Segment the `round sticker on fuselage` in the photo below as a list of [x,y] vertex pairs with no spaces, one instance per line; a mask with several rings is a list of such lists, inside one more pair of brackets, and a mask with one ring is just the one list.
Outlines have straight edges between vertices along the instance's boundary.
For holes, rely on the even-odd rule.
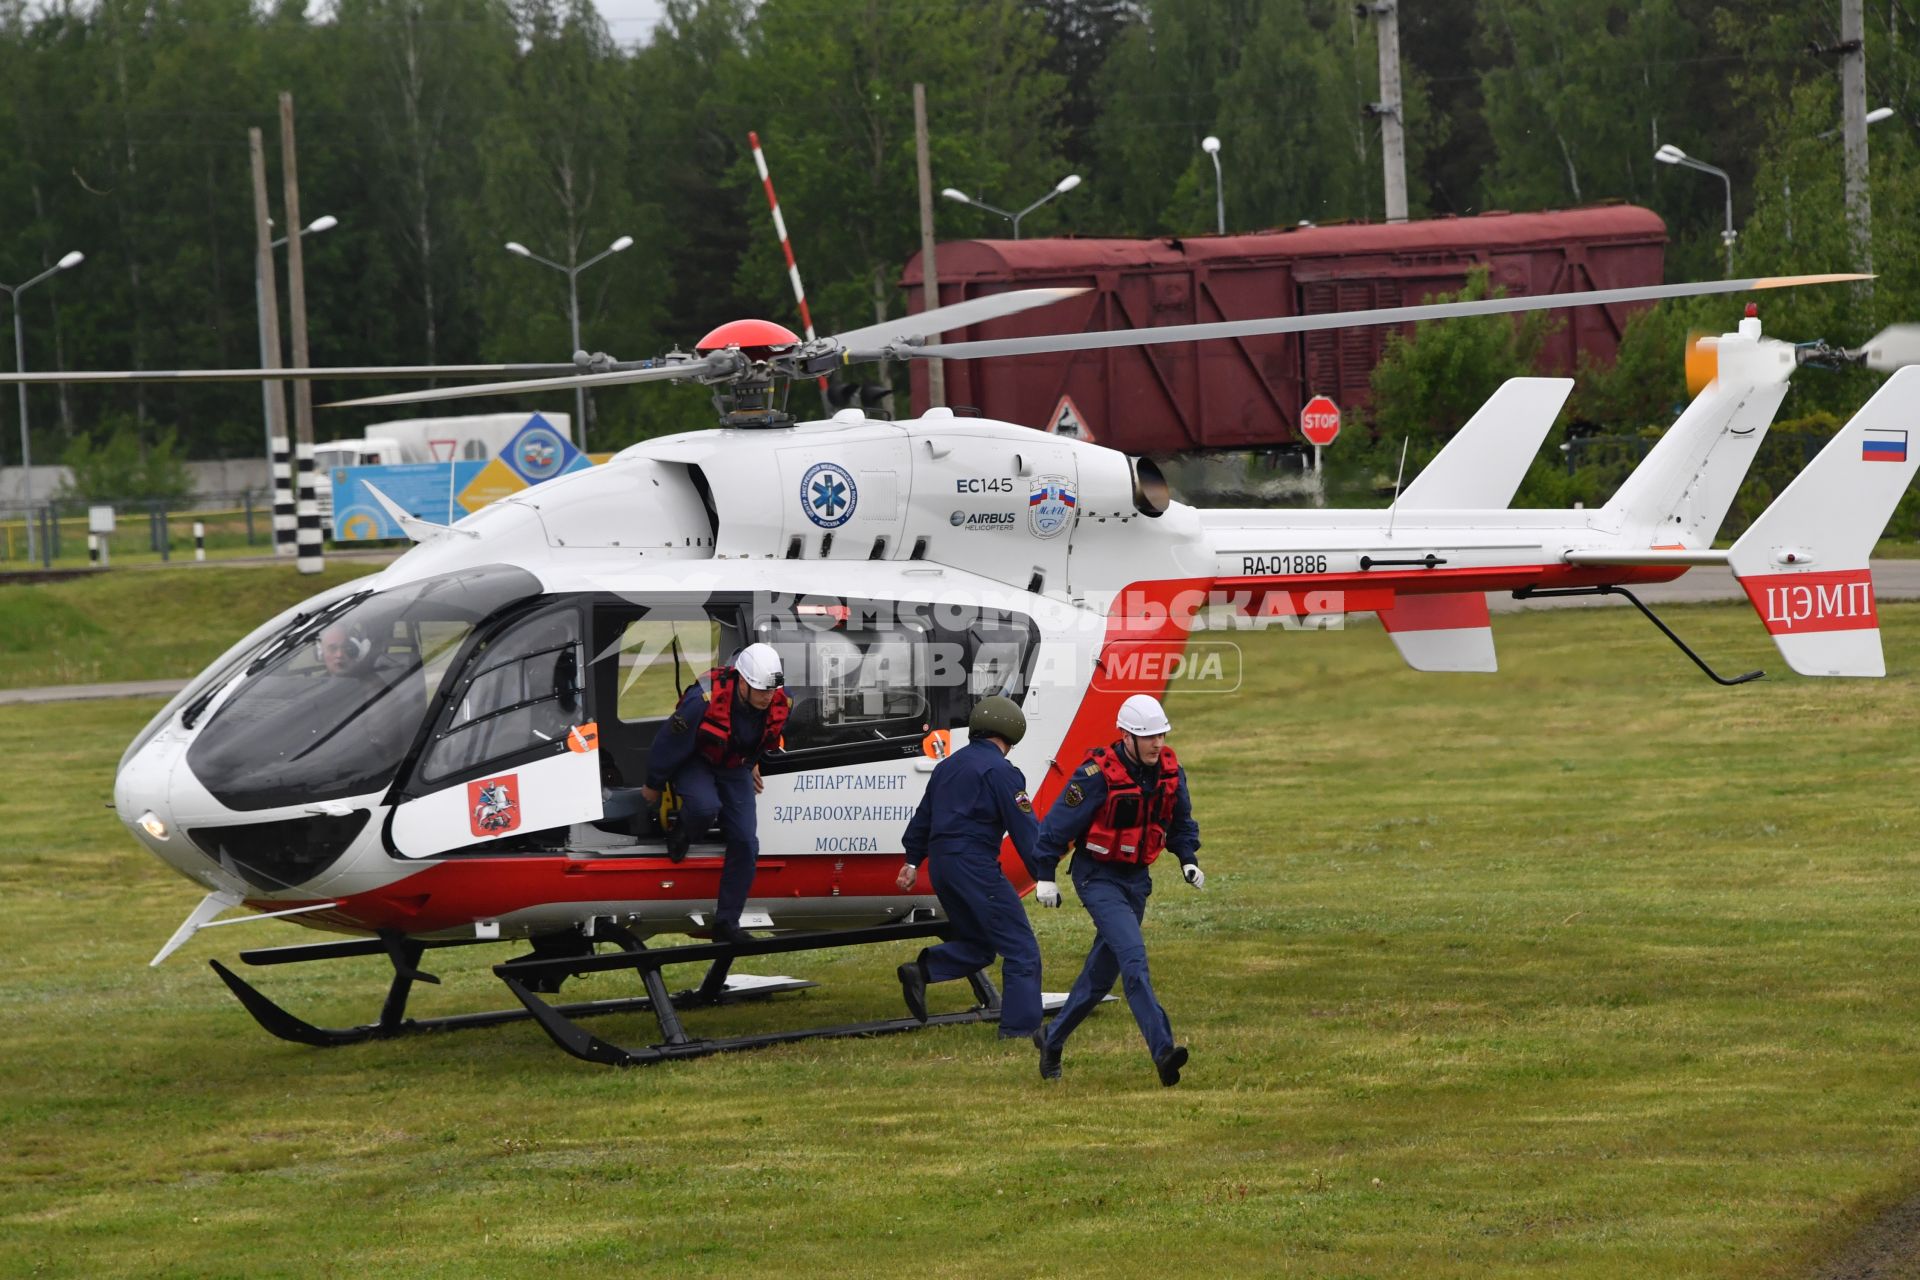
[[857,488],[851,474],[841,466],[831,463],[818,463],[809,468],[803,478],[800,495],[804,511],[812,522],[823,528],[837,528],[850,518],[857,504]]

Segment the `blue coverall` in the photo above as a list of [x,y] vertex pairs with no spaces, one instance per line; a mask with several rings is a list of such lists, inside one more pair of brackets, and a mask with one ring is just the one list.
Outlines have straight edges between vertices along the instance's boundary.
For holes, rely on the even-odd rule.
[[[1100,861],[1081,850],[1073,859],[1071,872],[1078,897],[1096,925],[1096,940],[1062,1007],[1048,1026],[1047,1047],[1055,1053],[1119,978],[1134,1017],[1156,1062],[1175,1045],[1168,1018],[1152,988],[1141,925],[1153,886],[1147,865]],[[1054,880],[1059,859],[1084,836],[1108,796],[1107,779],[1091,761],[1074,772],[1067,787],[1053,803],[1040,833],[1036,858],[1039,880]],[[1200,832],[1192,814],[1185,770],[1181,769],[1173,814],[1166,833],[1166,847],[1184,865],[1196,863]],[[1126,764],[1146,796],[1151,794],[1159,767],[1141,765],[1118,742],[1111,748]]]
[[954,931],[947,941],[923,951],[921,958],[929,984],[961,978],[988,966],[996,954],[1003,956],[1001,1035],[1028,1036],[1041,1025],[1040,951],[1024,908],[998,862],[1003,833],[1010,836],[1023,861],[1031,867],[1037,828],[1021,774],[994,743],[985,739],[971,742],[935,767],[925,795],[903,836],[906,861],[915,867],[932,855],[930,874],[934,889]]
[[738,693],[730,717],[730,742],[748,761],[734,769],[715,766],[697,752],[697,730],[709,705],[705,690],[698,683],[690,687],[649,749],[645,786],[658,791],[670,781],[683,804],[679,817],[686,830],[698,835],[719,815],[726,852],[715,909],[715,924],[725,933],[736,929],[753,881],[758,852],[756,796],[752,772],[759,759],[758,744],[765,727],[766,712],[752,708]]

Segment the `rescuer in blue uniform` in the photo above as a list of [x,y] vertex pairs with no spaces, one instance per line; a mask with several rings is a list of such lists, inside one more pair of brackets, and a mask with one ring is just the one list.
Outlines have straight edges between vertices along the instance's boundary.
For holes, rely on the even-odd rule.
[[1158,699],[1138,694],[1124,702],[1116,722],[1122,738],[1092,752],[1051,807],[1038,841],[1036,899],[1047,908],[1061,903],[1054,869],[1071,844],[1077,851],[1070,868],[1078,896],[1095,923],[1097,938],[1063,1006],[1037,1041],[1043,1078],[1059,1078],[1064,1042],[1119,979],[1163,1085],[1177,1084],[1190,1052],[1174,1040],[1168,1018],[1153,991],[1141,925],[1152,886],[1148,868],[1164,848],[1176,854],[1186,883],[1202,889],[1205,877],[1195,857],[1200,845],[1184,772],[1164,740],[1171,726]]
[[953,929],[949,938],[898,969],[906,1004],[916,1020],[927,1021],[926,985],[966,977],[990,964],[996,954],[1003,956],[1000,1038],[1038,1038],[1041,1024],[1040,949],[1019,897],[1004,874],[999,859],[1003,834],[1010,836],[1023,861],[1031,868],[1037,825],[1021,772],[1005,757],[1025,734],[1025,715],[1010,699],[997,695],[980,700],[970,715],[968,744],[935,767],[924,797],[903,836],[906,860],[896,880],[899,890],[911,891],[920,863],[932,855],[929,877]]
[[763,642],[743,648],[732,667],[714,668],[688,689],[649,751],[642,797],[653,806],[669,781],[681,802],[677,826],[669,835],[669,849],[683,853],[687,842],[719,817],[726,851],[711,930],[716,940],[736,943],[746,939],[738,924],[753,881],[758,851],[756,797],[763,787],[758,763],[765,752],[778,746],[790,707],[778,652]]

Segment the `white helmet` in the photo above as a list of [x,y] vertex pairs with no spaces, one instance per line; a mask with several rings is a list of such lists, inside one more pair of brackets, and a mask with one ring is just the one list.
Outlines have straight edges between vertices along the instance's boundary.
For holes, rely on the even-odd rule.
[[1117,717],[1117,727],[1123,732],[1137,736],[1152,736],[1169,732],[1171,727],[1163,707],[1157,699],[1148,695],[1132,695],[1123,704]]
[[751,687],[758,690],[776,689],[782,687],[784,683],[782,664],[779,654],[771,645],[764,643],[754,643],[741,650],[735,660],[734,666],[740,677]]

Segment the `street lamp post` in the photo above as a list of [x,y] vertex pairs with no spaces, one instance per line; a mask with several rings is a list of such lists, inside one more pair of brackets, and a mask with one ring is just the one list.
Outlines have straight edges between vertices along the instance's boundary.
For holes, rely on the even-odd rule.
[[1224,235],[1225,231],[1223,183],[1220,158],[1221,143],[1218,137],[1210,135],[1201,140],[1201,149],[1211,157],[1216,176],[1216,198],[1217,234]]
[[[509,242],[504,246],[509,252],[557,270],[568,276],[569,290],[569,309],[572,346],[576,357],[584,351],[581,344],[577,283],[578,275],[608,256],[624,251],[633,244],[632,236],[622,235],[607,248],[585,262],[574,266],[563,265],[535,254],[518,242]],[[585,388],[576,387],[577,445],[585,450],[587,439]],[[570,430],[568,438],[573,439],[576,433]]]
[[[20,295],[28,289],[61,271],[77,266],[85,259],[81,251],[70,251],[53,266],[21,284],[13,286],[0,285],[0,292],[6,292],[11,298],[17,373],[24,373],[24,331],[20,307]],[[22,462],[22,501],[27,508],[27,550],[29,562],[37,557],[37,538],[31,512],[32,489],[30,440],[26,383],[22,382],[18,388],[18,409]]]
[[944,189],[941,194],[945,198],[955,202],[974,206],[1010,220],[1014,239],[1020,239],[1019,225],[1022,218],[1057,196],[1072,190],[1082,182],[1078,174],[1068,174],[1044,195],[1017,213],[1002,209],[951,187]]
[[[270,341],[267,322],[263,280],[256,269],[256,311],[259,349],[263,368],[279,367],[277,362],[269,362]],[[272,396],[279,394],[270,382],[262,381],[263,425],[270,473],[274,465]],[[327,231],[338,225],[338,219],[332,215],[324,215],[315,219],[299,232],[302,237]],[[287,236],[270,241],[270,249],[277,249],[289,243]]]
[[[1783,197],[1784,201],[1786,234],[1789,245],[1794,242],[1790,166],[1783,166]],[[1891,117],[1895,111],[1889,106],[1883,106],[1867,112],[1864,117],[1864,124],[1869,127]],[[1836,128],[1816,134],[1817,141],[1830,141],[1839,136],[1843,129]]]
[[1731,278],[1733,271],[1733,250],[1736,234],[1734,230],[1730,178],[1726,171],[1693,158],[1672,144],[1664,144],[1655,152],[1655,159],[1662,163],[1687,167],[1719,177],[1725,185],[1726,191],[1725,213],[1725,227],[1721,236],[1725,246],[1727,275]]

